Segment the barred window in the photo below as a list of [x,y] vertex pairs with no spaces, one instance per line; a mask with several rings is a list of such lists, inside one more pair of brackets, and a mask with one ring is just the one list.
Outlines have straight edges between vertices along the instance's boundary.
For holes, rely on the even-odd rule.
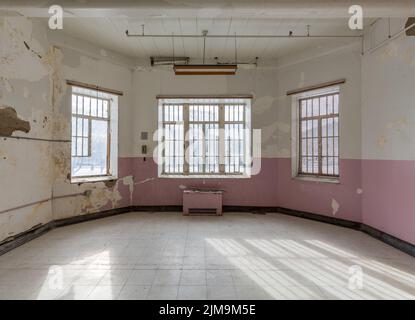
[[164,145],[159,155],[162,161],[159,162],[160,175],[180,175],[193,176],[200,175],[207,176],[230,175],[246,175],[248,171],[247,159],[250,154],[250,137],[247,133],[250,129],[250,99],[159,99],[159,129],[163,129],[160,138]]
[[304,98],[299,100],[299,166],[298,173],[304,175],[327,176],[339,177],[339,92]]

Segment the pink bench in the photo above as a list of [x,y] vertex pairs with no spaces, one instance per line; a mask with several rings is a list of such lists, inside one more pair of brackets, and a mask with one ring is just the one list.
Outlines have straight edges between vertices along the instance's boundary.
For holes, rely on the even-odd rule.
[[198,214],[211,214],[222,215],[222,190],[198,189],[188,189],[183,191],[183,215],[187,215],[195,213]]

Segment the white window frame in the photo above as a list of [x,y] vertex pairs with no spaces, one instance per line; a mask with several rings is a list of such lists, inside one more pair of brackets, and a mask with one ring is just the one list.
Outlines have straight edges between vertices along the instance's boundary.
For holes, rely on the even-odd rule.
[[[341,97],[340,86],[336,85],[328,87],[299,93],[291,96],[291,175],[293,179],[309,181],[332,183],[340,183],[340,176],[341,172],[340,161],[340,148],[341,142],[340,138],[341,134],[340,132],[341,102]],[[326,95],[338,93],[339,97],[339,117],[339,138],[338,142],[339,156],[339,161],[338,165],[339,169],[339,174],[336,176],[312,174],[302,174],[299,172],[300,156],[300,101],[304,99]]]
[[[118,179],[118,96],[116,95],[100,91],[89,89],[72,85],[68,99],[70,113],[71,147],[71,183],[94,182],[113,180]],[[91,97],[89,98],[97,98],[108,102],[108,133],[107,131],[108,138],[107,142],[108,146],[107,151],[106,174],[101,174],[85,176],[72,176],[72,137],[74,136],[72,133],[72,117],[88,119],[89,123],[88,142],[89,144],[88,149],[88,153],[90,157],[90,148],[92,136],[91,127],[91,120],[95,119],[95,116],[80,115],[72,113],[72,95]],[[97,119],[102,121],[104,118],[98,118]]]
[[[158,148],[157,154],[158,172],[158,177],[163,178],[251,178],[251,166],[246,165],[242,173],[225,172],[224,165],[225,149],[224,132],[225,124],[242,123],[239,121],[224,121],[224,106],[234,104],[244,104],[244,132],[245,148],[244,156],[245,164],[251,163],[252,157],[252,150],[251,141],[252,137],[251,130],[251,98],[242,98],[243,102],[229,102],[229,100],[236,99],[230,97],[217,99],[213,97],[199,98],[158,98],[158,142],[163,144],[163,129],[165,123],[163,119],[163,111],[164,105],[172,105],[176,104],[183,105],[183,123],[185,139],[184,143],[185,155],[183,172],[179,173],[167,173],[163,172],[163,148]],[[219,137],[219,173],[193,173],[189,172],[189,166],[186,160],[189,150],[188,148],[189,144],[187,132],[188,132],[190,120],[189,117],[189,105],[219,105],[219,119],[218,123],[220,132]],[[214,122],[201,122],[193,121],[190,123],[201,123],[208,124]],[[210,102],[200,102],[206,100]]]

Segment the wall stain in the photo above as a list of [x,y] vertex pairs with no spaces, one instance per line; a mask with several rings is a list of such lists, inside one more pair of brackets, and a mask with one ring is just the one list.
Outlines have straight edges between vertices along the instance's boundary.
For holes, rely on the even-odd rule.
[[112,179],[114,180],[108,180],[104,182],[105,186],[108,188],[112,188],[116,185],[117,181],[117,179]]
[[14,131],[22,131],[26,133],[30,131],[31,127],[29,122],[21,119],[17,115],[15,109],[9,106],[0,106],[0,135],[7,136],[11,136]]

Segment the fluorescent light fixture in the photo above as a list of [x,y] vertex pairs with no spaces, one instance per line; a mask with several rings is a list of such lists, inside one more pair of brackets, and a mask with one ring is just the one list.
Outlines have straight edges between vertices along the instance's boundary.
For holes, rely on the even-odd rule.
[[221,65],[213,64],[176,64],[173,66],[176,75],[235,75],[237,68],[237,64],[225,64]]

